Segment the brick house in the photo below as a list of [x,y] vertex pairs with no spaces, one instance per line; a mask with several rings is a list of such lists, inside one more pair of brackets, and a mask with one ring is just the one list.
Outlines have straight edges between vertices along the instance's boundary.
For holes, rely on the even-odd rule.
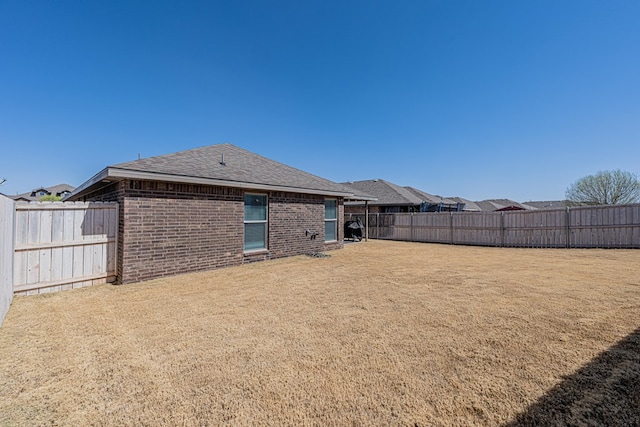
[[41,200],[40,199],[45,196],[53,196],[63,198],[70,194],[74,189],[74,187],[67,184],[59,184],[54,186],[48,187],[43,187],[37,188],[29,192],[12,196],[7,196],[16,201],[28,201],[28,202]]
[[125,284],[164,276],[236,265],[244,263],[343,248],[344,199],[353,197],[353,193],[341,185],[250,152],[230,144],[220,144],[108,166],[76,189],[66,200],[73,201],[116,201],[119,205],[119,223],[117,261],[117,282]]
[[353,192],[372,196],[374,200],[366,201],[362,198],[345,202],[345,213],[350,214],[362,215],[366,212],[371,214],[382,213],[427,212],[460,211],[464,210],[464,204],[456,201],[427,193],[409,186],[401,186],[382,179],[374,179],[370,180],[356,181],[341,183]]

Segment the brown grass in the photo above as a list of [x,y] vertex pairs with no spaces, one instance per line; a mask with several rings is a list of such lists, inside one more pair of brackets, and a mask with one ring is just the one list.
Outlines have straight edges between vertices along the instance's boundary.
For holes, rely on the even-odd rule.
[[328,258],[296,257],[124,286],[105,285],[53,294],[16,298],[0,331],[0,425],[468,425],[587,424],[604,420],[609,424],[638,424],[640,400],[640,251],[505,249],[372,241],[348,245]]

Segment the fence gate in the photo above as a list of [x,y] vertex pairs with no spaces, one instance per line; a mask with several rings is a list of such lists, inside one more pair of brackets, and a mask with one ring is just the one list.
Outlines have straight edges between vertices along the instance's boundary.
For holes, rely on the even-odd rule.
[[116,274],[116,261],[118,210],[117,203],[76,202],[32,203],[16,203],[15,222],[14,272],[13,288],[15,294],[32,294],[76,288],[114,281]]

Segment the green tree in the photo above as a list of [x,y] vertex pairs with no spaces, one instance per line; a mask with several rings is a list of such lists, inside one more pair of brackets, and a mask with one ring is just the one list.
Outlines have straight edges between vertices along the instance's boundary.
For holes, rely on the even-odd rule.
[[41,197],[40,197],[39,201],[59,201],[63,198],[62,197],[53,195],[46,195]]
[[569,203],[573,205],[601,205],[624,204],[636,203],[640,201],[640,182],[635,174],[620,170],[613,171],[600,171],[593,175],[586,176],[579,179],[568,187],[566,191],[566,198]]

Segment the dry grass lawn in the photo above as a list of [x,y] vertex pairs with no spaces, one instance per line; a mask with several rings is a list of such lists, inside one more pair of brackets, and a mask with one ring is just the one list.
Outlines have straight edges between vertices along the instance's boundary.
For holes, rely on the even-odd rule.
[[640,250],[567,250],[505,249],[372,241],[349,245],[326,258],[296,257],[124,286],[104,285],[60,293],[16,298],[0,331],[0,425],[138,426],[175,425],[412,425],[640,425]]

